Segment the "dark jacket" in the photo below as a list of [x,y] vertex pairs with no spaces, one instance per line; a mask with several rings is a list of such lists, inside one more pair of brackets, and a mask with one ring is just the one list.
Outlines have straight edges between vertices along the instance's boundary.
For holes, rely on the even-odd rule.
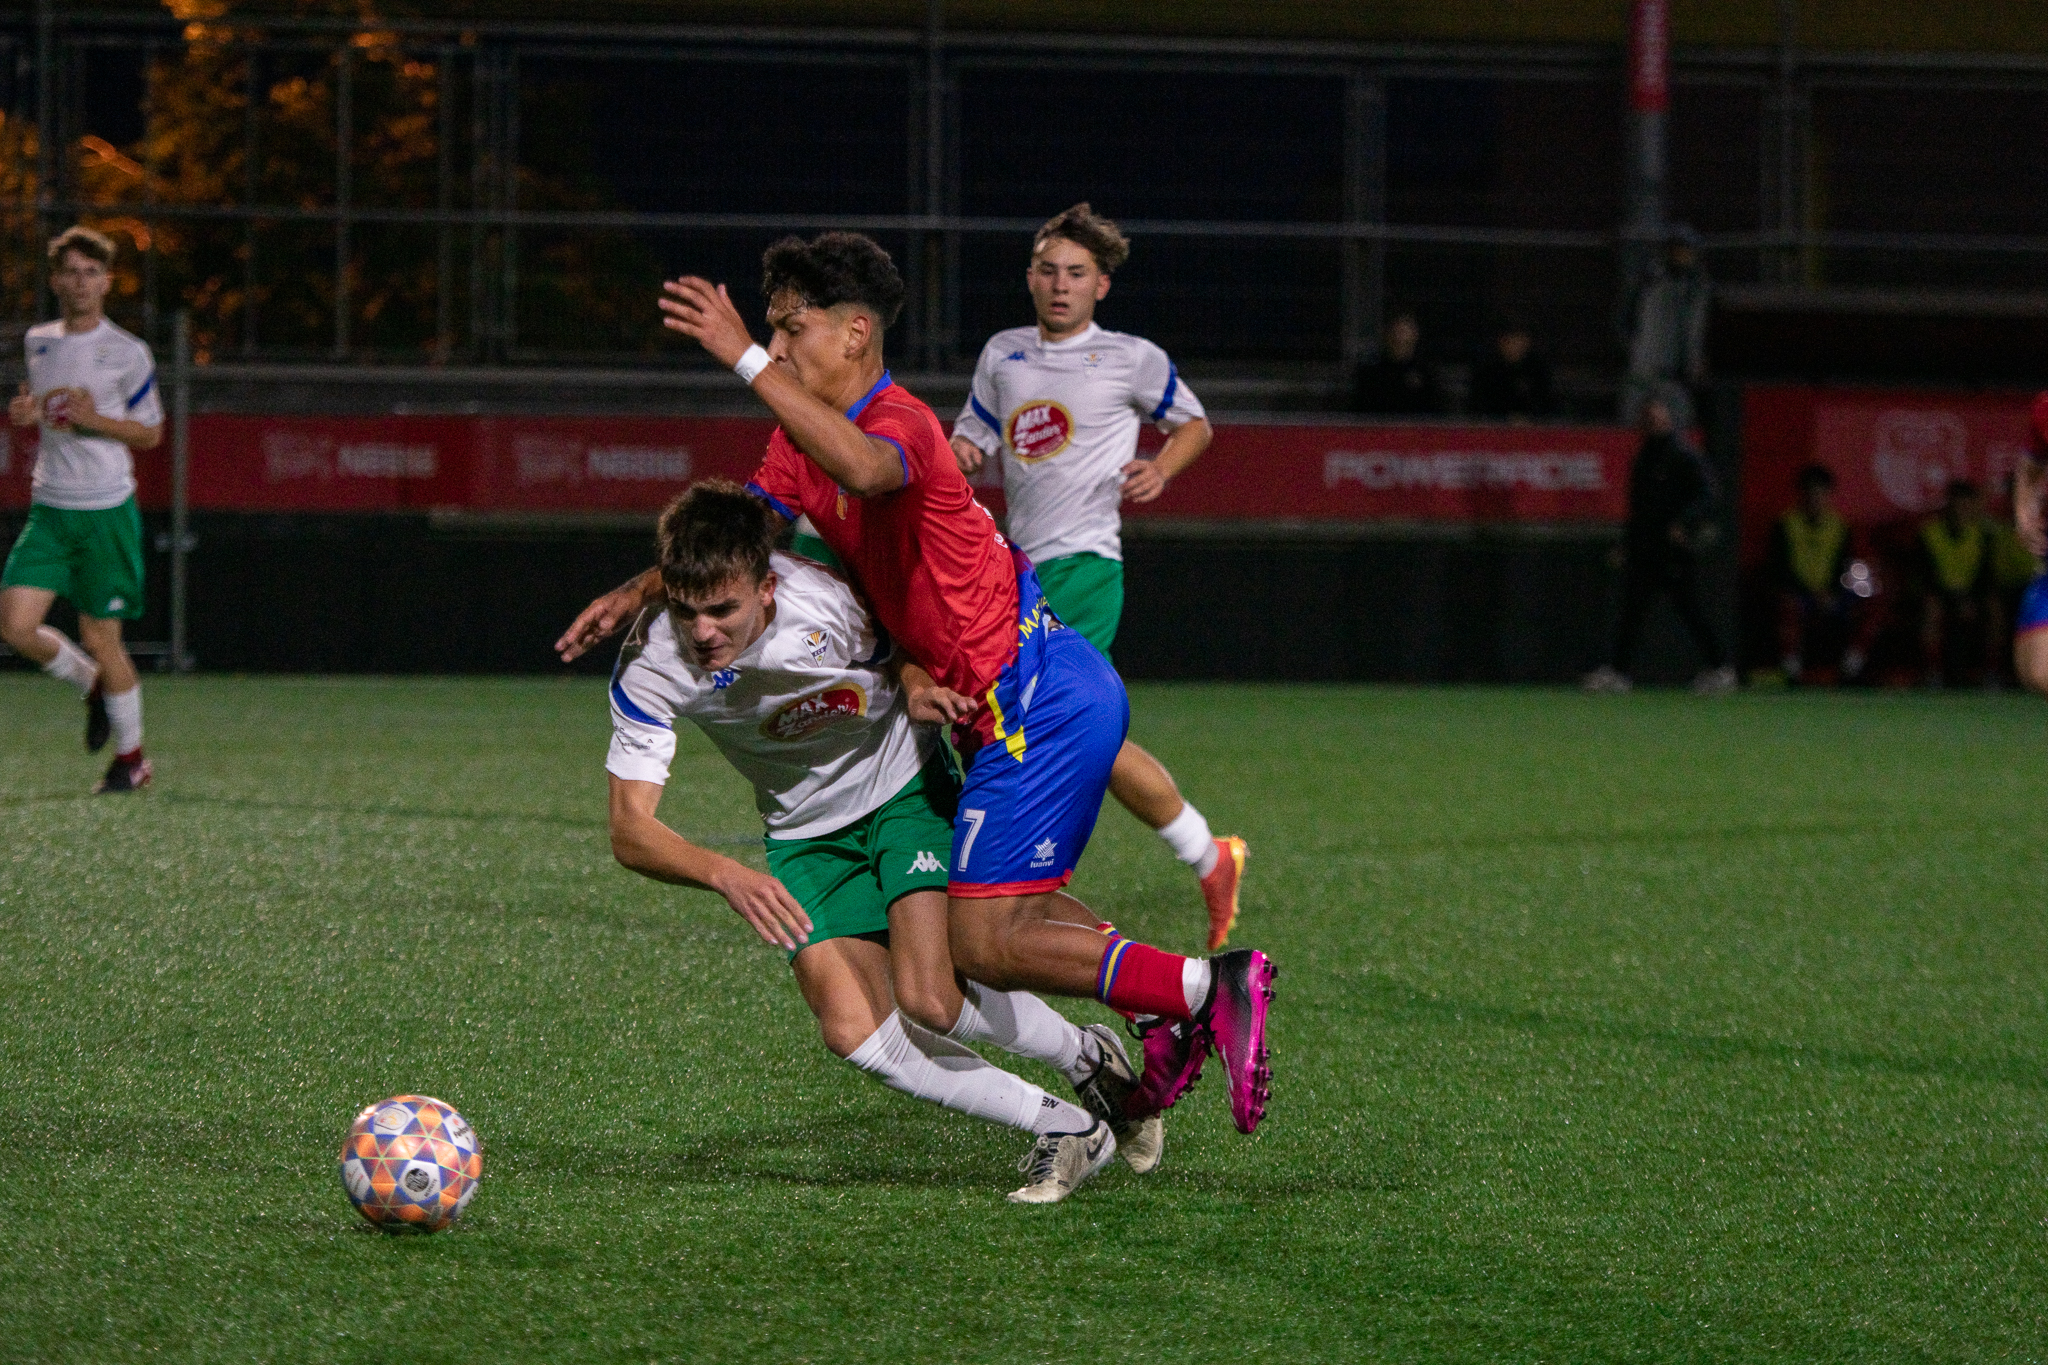
[[1672,526],[1682,526],[1690,539],[1711,516],[1717,501],[1716,481],[1701,455],[1675,434],[1646,436],[1631,469],[1626,539],[1632,548],[1684,555],[1690,550],[1672,544],[1669,533]]
[[1353,410],[1360,413],[1387,415],[1439,415],[1443,410],[1442,396],[1429,369],[1417,360],[1400,361],[1384,356],[1380,360],[1359,366],[1354,377]]
[[1532,352],[1516,365],[1496,353],[1488,357],[1474,371],[1471,394],[1472,410],[1478,415],[1496,418],[1546,418],[1554,415],[1556,408],[1551,370],[1546,360]]

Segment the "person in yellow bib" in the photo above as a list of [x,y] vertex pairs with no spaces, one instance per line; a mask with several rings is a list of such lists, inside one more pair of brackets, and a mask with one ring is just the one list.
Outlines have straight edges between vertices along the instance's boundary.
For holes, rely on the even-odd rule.
[[1836,479],[1826,465],[1810,464],[1796,476],[1798,502],[1773,525],[1766,570],[1779,599],[1778,623],[1781,668],[1788,682],[1818,681],[1834,671],[1838,660],[1840,677],[1853,681],[1861,675],[1868,655],[1863,600],[1846,586],[1853,559],[1853,535],[1832,504]]
[[[144,606],[143,528],[135,497],[134,452],[155,449],[162,440],[164,419],[149,346],[104,317],[116,245],[98,231],[78,225],[50,242],[51,284],[62,318],[29,328],[25,339],[28,378],[8,406],[13,427],[40,427],[29,518],[0,569],[0,639],[86,699],[86,748],[96,753],[112,739],[116,754],[95,793],[139,791],[153,776],[142,748],[142,705],[138,675],[122,641],[122,622],[140,617]],[[70,600],[80,614],[78,643],[44,622],[58,596]]]
[[1992,538],[1979,488],[1969,480],[1951,481],[1942,511],[1921,523],[1916,546],[1922,605],[1921,628],[1924,685],[1934,687],[1986,675],[1984,654],[1992,647],[1988,604],[1993,578]]

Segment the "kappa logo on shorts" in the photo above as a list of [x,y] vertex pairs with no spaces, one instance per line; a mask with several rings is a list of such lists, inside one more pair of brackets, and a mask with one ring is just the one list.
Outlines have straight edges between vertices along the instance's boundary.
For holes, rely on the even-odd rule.
[[909,874],[937,872],[943,871],[943,867],[931,851],[921,851],[908,869]]
[[108,610],[117,612],[125,609],[126,604],[125,598],[118,596],[109,599],[107,603]]
[[1048,837],[1034,847],[1034,856],[1030,864],[1031,868],[1046,868],[1053,864],[1056,854],[1056,843]]

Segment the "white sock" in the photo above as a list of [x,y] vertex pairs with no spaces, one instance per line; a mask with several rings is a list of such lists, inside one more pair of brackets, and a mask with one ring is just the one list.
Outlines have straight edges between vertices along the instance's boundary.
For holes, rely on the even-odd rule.
[[1054,1098],[1035,1085],[991,1065],[973,1052],[893,1014],[845,1060],[895,1090],[949,1109],[1036,1134],[1052,1131],[1089,1131],[1095,1121],[1079,1107]]
[[1213,981],[1213,969],[1209,960],[1192,958],[1184,959],[1183,974],[1183,990],[1186,1007],[1191,1015],[1198,1012],[1209,996]]
[[117,755],[133,753],[141,748],[143,732],[141,688],[139,684],[124,693],[107,693],[104,698],[110,724],[113,746]]
[[72,683],[83,696],[89,693],[98,678],[99,668],[92,658],[59,631],[43,625],[37,633],[48,642],[55,642],[57,649],[56,655],[41,667],[45,673],[61,681]]
[[1219,856],[1210,827],[1204,816],[1190,803],[1184,802],[1182,811],[1156,832],[1170,845],[1179,860],[1193,867],[1199,876],[1206,877],[1214,867]]
[[1000,992],[971,982],[966,984],[960,1016],[947,1036],[957,1042],[985,1041],[1010,1053],[1046,1062],[1073,1083],[1089,1073],[1099,1062],[1098,1045],[1078,1027],[1029,992]]

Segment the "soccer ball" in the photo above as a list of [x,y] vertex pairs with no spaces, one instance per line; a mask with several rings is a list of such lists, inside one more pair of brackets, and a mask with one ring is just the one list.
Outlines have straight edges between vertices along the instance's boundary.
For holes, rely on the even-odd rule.
[[350,1127],[341,1152],[340,1175],[350,1200],[369,1221],[389,1230],[411,1227],[431,1233],[453,1223],[474,1195],[482,1170],[481,1143],[475,1132],[453,1107],[429,1096],[399,1095],[362,1109]]

